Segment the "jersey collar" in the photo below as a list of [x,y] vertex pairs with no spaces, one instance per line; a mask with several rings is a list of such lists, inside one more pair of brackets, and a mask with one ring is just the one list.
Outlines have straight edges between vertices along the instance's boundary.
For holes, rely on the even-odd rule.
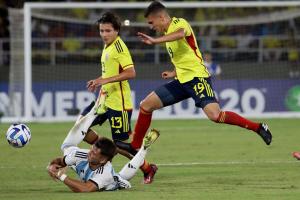
[[113,43],[114,44],[118,39],[119,41],[120,36],[117,36],[115,40],[110,44],[109,45],[105,45],[104,48],[105,49],[106,49],[111,46],[112,46]]

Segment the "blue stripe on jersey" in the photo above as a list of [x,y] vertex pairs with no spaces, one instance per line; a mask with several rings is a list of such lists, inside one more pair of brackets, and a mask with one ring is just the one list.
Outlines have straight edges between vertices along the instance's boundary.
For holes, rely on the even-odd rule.
[[87,165],[88,165],[88,161],[82,161],[77,165],[76,166],[76,173],[80,176],[81,171],[84,170]]
[[89,168],[89,164],[88,161],[82,161],[77,165],[76,166],[76,172],[80,178],[81,180],[85,181],[89,180],[92,175],[93,175],[94,171]]
[[89,180],[89,179],[92,175],[94,171],[93,171],[88,167],[85,173],[84,180],[85,181]]

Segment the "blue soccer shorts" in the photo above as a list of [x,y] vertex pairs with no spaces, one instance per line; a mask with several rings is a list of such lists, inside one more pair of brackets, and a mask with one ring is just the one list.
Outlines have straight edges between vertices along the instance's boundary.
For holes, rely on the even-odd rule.
[[[112,136],[112,139],[115,140],[125,141],[125,140],[129,139],[129,135],[131,134],[131,123],[130,125],[131,120],[132,110],[121,111],[117,111],[109,108],[108,107],[106,112],[102,114],[97,116],[95,120],[93,122],[91,126],[92,127],[96,125],[100,125],[100,126],[108,119],[110,124]],[[81,114],[83,116],[87,114],[93,107],[95,103],[96,102],[92,102],[90,105],[85,108]]]
[[154,92],[158,95],[162,102],[164,107],[174,104],[189,98],[193,98],[196,107],[199,107],[204,108],[207,104],[211,103],[215,103],[218,102],[216,98],[212,87],[211,80],[210,78],[204,78],[196,77],[190,81],[184,83],[180,83],[178,80],[174,80],[157,88]]

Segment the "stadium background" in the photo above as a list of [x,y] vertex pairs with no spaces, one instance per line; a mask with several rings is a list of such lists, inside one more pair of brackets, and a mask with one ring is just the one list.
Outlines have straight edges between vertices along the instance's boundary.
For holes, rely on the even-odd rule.
[[[298,6],[276,7],[232,8],[206,8],[170,9],[171,15],[184,17],[192,24],[201,52],[211,52],[214,61],[221,65],[222,73],[218,78],[214,78],[214,86],[221,105],[225,109],[234,110],[247,116],[262,117],[262,114],[271,113],[276,117],[283,116],[285,112],[294,113],[300,110],[299,80],[300,75],[299,52],[300,40],[299,36],[300,24],[299,10]],[[101,52],[102,43],[94,23],[104,10],[102,9],[73,8],[75,9],[32,9],[32,66],[33,116],[37,119],[47,118],[51,120],[57,119],[62,120],[79,112],[94,96],[86,92],[85,82],[100,75],[99,59]],[[129,19],[132,23],[130,27],[123,26],[121,34],[129,48],[136,66],[137,78],[131,81],[132,88],[134,92],[135,111],[133,117],[135,118],[140,100],[150,91],[163,82],[160,78],[160,74],[163,70],[172,68],[169,58],[163,45],[150,46],[142,45],[135,35],[138,30],[154,35],[144,22],[143,9],[131,9],[129,13],[127,9],[111,9],[121,16],[121,20]],[[24,75],[22,64],[23,58],[23,44],[22,26],[13,20],[9,24],[9,15],[20,17],[8,11],[7,6],[2,2],[1,32],[0,53],[0,82],[1,93],[0,97],[1,105],[0,110],[5,117],[16,116],[20,119],[24,114],[24,102],[22,94],[22,90]],[[194,108],[191,100],[178,105],[157,112],[156,116],[165,118],[184,117],[199,117],[199,111]],[[21,97],[12,96],[16,93],[21,92]],[[22,3],[15,5],[8,6],[23,7]]]
[[[143,174],[139,173],[132,181],[133,188],[126,191],[86,194],[73,194],[62,184],[51,180],[45,170],[49,161],[60,154],[60,144],[74,122],[28,123],[33,137],[28,146],[22,149],[15,149],[8,145],[4,135],[10,124],[4,122],[4,118],[16,114],[9,109],[12,103],[8,101],[10,76],[14,84],[17,80],[23,81],[22,70],[23,65],[16,66],[17,61],[24,62],[22,48],[12,45],[17,43],[9,27],[8,7],[23,9],[23,1],[0,1],[1,8],[0,33],[0,111],[5,115],[0,124],[0,183],[0,199],[46,200],[51,199],[123,199],[139,200],[168,199],[172,200],[195,199],[251,200],[255,199],[290,200],[298,200],[300,193],[300,186],[299,162],[293,159],[290,152],[299,150],[299,119],[293,117],[285,119],[257,119],[266,111],[284,111],[274,116],[281,118],[286,111],[299,111],[300,94],[299,89],[299,77],[290,75],[291,71],[299,72],[299,13],[296,6],[280,12],[278,8],[250,9],[249,13],[245,9],[219,10],[209,10],[205,13],[196,9],[179,9],[173,13],[177,16],[183,16],[192,22],[202,51],[210,51],[222,68],[221,78],[214,80],[222,105],[228,105],[228,99],[234,104],[233,109],[256,117],[255,121],[265,121],[270,127],[275,138],[270,146],[266,146],[258,136],[240,128],[224,125],[217,126],[208,120],[188,119],[154,120],[151,126],[161,130],[161,136],[148,155],[148,161],[157,163],[159,170],[153,183],[147,186],[140,184]],[[74,95],[86,97],[85,81],[99,74],[99,60],[102,44],[94,25],[78,25],[42,19],[35,16],[32,29],[33,47],[33,87],[40,109],[35,108],[35,115],[41,118],[49,111],[52,117],[56,113],[55,104],[47,111],[49,99],[55,100],[53,94],[66,91],[66,100],[60,110],[62,116],[72,115],[72,109],[67,112],[66,108],[77,108]],[[161,83],[160,72],[171,67],[164,46],[159,46],[158,50],[141,44],[134,36],[137,30],[148,32],[148,27],[123,27],[123,36],[132,52],[138,74],[137,79],[131,83],[136,91],[136,106],[145,93]],[[249,14],[256,17],[252,22],[269,19],[265,13],[274,13],[282,17],[291,15],[293,20],[281,20],[270,23],[259,23],[255,25],[215,26],[199,26],[194,24],[204,19],[227,19],[232,22],[231,16],[245,20],[242,16]],[[261,93],[266,101],[262,111],[242,110],[242,97],[246,100],[254,94],[261,101]],[[62,13],[77,21],[83,15],[87,20],[92,13],[91,22],[100,15],[101,11],[95,13],[77,9]],[[198,111],[194,111],[192,102],[186,102],[181,106],[175,106],[170,109],[171,114],[165,117],[174,117],[174,112],[179,110],[183,113],[195,113],[194,117],[199,117]],[[143,22],[141,11],[123,12],[119,15],[131,17],[131,22]],[[103,127],[95,127],[95,130],[105,136],[110,137],[110,129],[107,122]],[[115,170],[119,170],[127,160],[119,156],[114,159]],[[17,48],[21,49],[20,58],[15,53]],[[20,73],[9,74],[12,69]],[[46,16],[53,18],[53,11]],[[54,15],[61,15],[57,10]],[[68,171],[69,176],[76,176]],[[20,30],[23,25],[20,20]],[[82,101],[83,106],[87,103]]]

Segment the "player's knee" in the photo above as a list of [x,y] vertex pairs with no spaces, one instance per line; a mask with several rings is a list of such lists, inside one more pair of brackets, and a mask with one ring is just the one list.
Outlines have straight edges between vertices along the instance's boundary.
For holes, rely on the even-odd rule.
[[210,120],[216,123],[219,123],[218,117],[214,116],[208,119],[210,119]]
[[211,112],[213,113],[208,113],[207,116],[210,120],[214,122],[219,123],[219,117],[220,113],[218,112]]
[[95,133],[97,132],[95,132],[91,129],[90,128],[83,139],[83,141],[84,141],[89,144],[92,145],[96,142],[97,142],[97,141],[100,137]]
[[150,113],[154,111],[155,110],[154,106],[152,106],[150,102],[145,99],[146,100],[142,100],[140,103],[140,110],[142,110],[142,111]]
[[161,101],[158,96],[154,93],[151,93],[150,95],[145,98],[145,99],[140,102],[140,109],[141,109],[146,112],[150,112],[149,113],[154,111],[163,107],[163,105]]

